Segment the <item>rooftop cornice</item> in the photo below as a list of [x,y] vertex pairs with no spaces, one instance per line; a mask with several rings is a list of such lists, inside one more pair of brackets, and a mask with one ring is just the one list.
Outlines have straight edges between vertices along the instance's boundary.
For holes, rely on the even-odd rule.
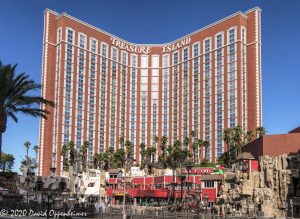
[[45,13],[50,12],[48,13],[52,13],[57,16],[57,20],[61,19],[62,17],[66,17],[91,28],[104,34],[109,36],[123,41],[129,44],[139,46],[150,46],[154,47],[167,46],[179,41],[185,38],[189,37],[214,26],[232,18],[236,16],[241,16],[246,19],[249,17],[246,14],[256,10],[262,11],[259,7],[255,7],[251,9],[250,9],[245,12],[243,12],[239,11],[224,18],[212,23],[212,24],[206,26],[177,39],[167,43],[155,44],[141,44],[133,43],[114,35],[90,24],[72,16],[66,13],[67,12],[59,13],[57,12],[47,8],[44,12]]

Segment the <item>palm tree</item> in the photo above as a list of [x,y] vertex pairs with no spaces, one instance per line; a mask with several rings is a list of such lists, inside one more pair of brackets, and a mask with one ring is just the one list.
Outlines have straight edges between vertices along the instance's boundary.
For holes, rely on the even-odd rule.
[[82,171],[85,172],[86,172],[87,160],[87,151],[89,146],[89,142],[87,141],[85,141],[83,145],[81,147],[80,151],[81,155]]
[[0,158],[1,160],[2,142],[2,135],[6,130],[7,120],[9,116],[13,121],[18,122],[17,113],[23,113],[30,116],[37,117],[47,118],[48,111],[43,108],[45,107],[39,107],[42,105],[47,105],[54,106],[53,102],[47,100],[39,96],[32,96],[28,94],[32,92],[41,88],[41,86],[33,81],[29,79],[29,75],[22,73],[17,76],[15,72],[17,65],[13,65],[9,64],[4,66],[0,60]]
[[31,143],[28,141],[27,140],[24,144],[26,151],[26,164],[28,167],[29,163],[29,158],[28,154]]
[[253,131],[249,130],[251,131],[248,131],[245,133],[244,140],[246,144],[252,141],[252,140],[254,136],[254,135]]
[[121,148],[124,148],[124,145],[125,141],[123,136],[119,138],[119,142],[121,146]]
[[224,129],[223,134],[223,139],[226,144],[228,148],[228,152],[230,156],[233,156],[233,153],[232,155],[234,144],[233,146],[234,142],[233,140],[234,138],[234,133],[232,128],[226,128],[228,129]]
[[208,160],[207,157],[208,152],[209,142],[205,140],[202,142],[202,146],[204,147],[205,151],[205,160]]
[[[198,145],[198,149],[200,153],[199,152],[199,157],[202,157],[200,156],[201,154],[201,148],[203,148],[203,140],[202,139],[198,139],[197,143]],[[202,160],[199,160],[199,164],[201,161]],[[203,151],[203,150],[202,149],[202,151]]]
[[237,156],[240,152],[242,146],[244,142],[243,141],[243,136],[244,134],[242,129],[239,125],[234,128],[233,127],[234,137],[233,141],[234,139],[235,149],[235,156]]
[[93,157],[93,168],[96,169],[99,167],[99,162],[100,158],[98,153],[95,153]]
[[184,139],[183,144],[188,151],[189,149],[188,147],[189,143],[189,138],[186,136]]
[[260,137],[266,134],[266,129],[262,126],[260,126],[256,128],[256,137]]
[[145,143],[141,143],[139,146],[141,158],[141,161],[143,161],[145,157],[146,153],[146,148],[145,150],[146,146]]
[[68,150],[68,146],[64,144],[61,150],[61,155],[63,158],[63,170],[66,170],[64,171],[68,170],[68,165],[69,167],[67,156]]
[[75,160],[75,152],[76,154],[75,149],[75,145],[73,141],[70,141],[68,145],[69,155],[69,166],[72,167],[73,167]]
[[35,145],[33,148],[34,151],[36,156],[35,158],[36,160],[36,164],[38,161],[38,152],[40,148],[38,145]]
[[193,142],[192,146],[193,154],[193,162],[196,163],[196,154],[198,150],[199,146],[198,142]]
[[161,139],[161,141],[160,148],[162,152],[162,157],[160,159],[161,164],[162,162],[162,167],[165,168],[166,168],[166,145],[168,141],[168,138],[165,136],[164,135]]

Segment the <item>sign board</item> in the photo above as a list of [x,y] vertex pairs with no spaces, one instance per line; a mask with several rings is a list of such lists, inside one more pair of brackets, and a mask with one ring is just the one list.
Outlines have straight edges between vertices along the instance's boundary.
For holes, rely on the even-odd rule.
[[[206,174],[210,174],[213,173],[213,168],[209,167],[206,167],[202,168],[194,168],[189,171],[189,174],[202,175]],[[176,171],[178,172],[176,173],[181,174],[188,174],[188,171],[185,169],[181,171],[180,169]]]

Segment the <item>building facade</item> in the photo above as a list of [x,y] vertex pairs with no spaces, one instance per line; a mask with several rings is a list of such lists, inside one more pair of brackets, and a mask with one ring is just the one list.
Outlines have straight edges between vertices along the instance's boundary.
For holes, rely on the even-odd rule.
[[[44,31],[42,77],[42,96],[55,102],[55,108],[45,107],[51,114],[47,120],[40,119],[40,136],[39,175],[50,175],[50,165],[55,166],[59,175],[62,169],[62,159],[60,154],[63,144],[73,141],[78,150],[85,140],[90,144],[88,151],[88,160],[91,161],[94,153],[100,153],[111,147],[115,149],[122,147],[119,143],[120,136],[134,144],[134,154],[136,161],[140,162],[139,145],[144,142],[148,146],[155,144],[154,136],[166,136],[170,145],[177,139],[182,142],[188,137],[192,143],[194,137],[210,142],[206,152],[208,158],[213,161],[227,150],[222,138],[222,129],[241,125],[244,129],[253,130],[262,124],[261,81],[261,11],[258,7],[245,12],[238,12],[172,42],[163,44],[133,44],[64,13],[60,14],[47,9],[44,14]],[[202,149],[198,153],[199,158],[204,157]],[[190,149],[191,145],[183,144],[183,148]],[[157,155],[161,153],[158,146]]]

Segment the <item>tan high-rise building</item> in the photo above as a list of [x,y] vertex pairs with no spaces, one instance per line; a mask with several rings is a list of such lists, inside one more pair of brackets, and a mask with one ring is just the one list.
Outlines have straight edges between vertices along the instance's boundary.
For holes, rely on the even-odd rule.
[[[142,142],[149,146],[154,145],[154,136],[168,136],[168,144],[172,144],[177,138],[181,141],[195,133],[195,138],[209,141],[209,147],[205,153],[202,148],[198,155],[200,159],[206,154],[210,160],[215,161],[226,149],[222,136],[222,129],[239,125],[248,130],[253,130],[262,124],[261,77],[261,11],[258,7],[245,12],[238,12],[172,42],[161,44],[137,44],[129,42],[64,13],[60,14],[46,9],[44,16],[44,40],[43,44],[42,93],[43,97],[55,101],[56,108],[45,108],[52,113],[47,120],[40,119],[40,136],[39,175],[49,175],[51,166],[56,168],[57,174],[61,174],[62,168],[61,147],[72,140],[78,150],[85,140],[91,144],[88,150],[88,159],[91,163],[94,153],[100,153],[111,147],[115,149],[120,147],[119,138],[123,137],[134,144],[135,161],[140,162],[139,146]],[[160,147],[157,148],[157,155],[161,154]],[[183,149],[192,146],[182,144]]]

